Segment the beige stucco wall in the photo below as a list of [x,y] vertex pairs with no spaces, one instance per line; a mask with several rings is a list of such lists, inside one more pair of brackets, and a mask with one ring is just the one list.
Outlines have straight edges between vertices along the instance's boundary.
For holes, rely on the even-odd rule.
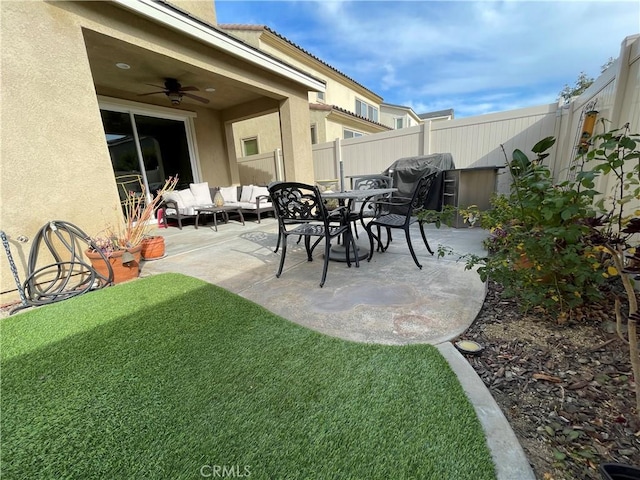
[[[0,2],[0,13],[2,29],[2,64],[1,93],[3,117],[1,136],[0,225],[10,239],[12,252],[22,280],[32,242],[18,243],[15,239],[22,235],[32,239],[41,226],[51,220],[69,220],[90,234],[94,234],[116,219],[118,197],[86,53],[78,19],[52,4],[41,2]],[[1,262],[1,291],[15,287],[4,253]]]
[[406,109],[399,108],[388,105],[382,105],[380,111],[380,123],[394,129],[396,128],[396,119],[403,118],[403,128],[407,128],[418,125],[422,122],[420,120],[417,116],[413,115]]
[[[313,183],[314,179],[313,163],[304,161],[307,158],[312,158],[312,152],[309,131],[309,110],[306,98],[298,97],[291,97],[281,102],[280,111],[280,119],[282,127],[282,150],[285,180]],[[298,141],[302,138],[307,141]]]
[[[330,68],[310,57],[298,49],[270,33],[263,33],[258,44],[260,49],[286,61],[286,62],[307,72],[313,76],[326,82],[325,103],[329,105],[335,105],[354,113],[356,98],[379,108],[382,99],[378,96]],[[317,92],[309,92],[309,102],[317,102]],[[250,32],[255,35],[261,32]],[[232,35],[238,32],[232,30]]]
[[227,152],[225,147],[224,128],[219,112],[214,111],[202,108],[198,110],[198,114],[194,121],[194,125],[198,157],[201,176],[201,181],[207,181],[210,186],[221,186],[230,184],[232,175]]
[[[314,77],[326,82],[325,99],[324,103],[328,105],[335,105],[354,113],[356,98],[379,108],[381,100],[378,96],[344,77],[328,67],[320,63],[286,42],[261,29],[227,29],[229,33],[258,48],[263,51],[283,60],[289,64],[305,71]],[[234,128],[236,156],[243,157],[242,143],[240,139],[257,136],[261,154],[281,147],[278,116],[265,116],[236,123]],[[326,112],[321,116],[325,119],[319,123],[317,113],[311,112],[308,135],[310,139],[310,129],[311,123],[317,123],[317,138],[319,143],[333,140],[338,137],[342,138],[343,125],[326,119]],[[375,133],[382,129],[364,125],[361,121],[357,128],[351,128],[363,133]],[[310,103],[317,103],[317,92],[310,91],[307,96]]]
[[234,126],[235,147],[238,157],[244,156],[242,140],[247,138],[258,137],[259,154],[273,151],[277,148],[281,148],[280,126],[278,113],[272,113],[252,119],[236,122]]
[[[3,116],[0,151],[0,227],[8,236],[21,281],[26,278],[26,266],[32,242],[21,243],[16,240],[23,235],[31,240],[41,226],[53,219],[70,221],[90,235],[96,235],[108,225],[119,221],[120,213],[117,189],[103,130],[96,93],[85,46],[83,29],[96,31],[162,54],[197,67],[213,71],[268,97],[267,110],[289,96],[297,98],[291,103],[285,102],[285,121],[291,130],[282,150],[290,165],[290,174],[306,179],[313,168],[308,133],[307,91],[305,87],[225,54],[212,55],[212,51],[195,41],[105,2],[33,2],[0,2],[0,18],[2,29],[1,99]],[[197,115],[193,120],[200,177],[213,185],[232,182],[238,177],[237,168],[226,148],[225,126],[229,120],[224,111],[218,112],[203,108],[193,108]],[[0,255],[0,304],[18,299],[6,255]],[[306,141],[300,141],[298,122],[306,123]],[[122,94],[121,99],[139,101],[135,94]],[[97,92],[109,96],[111,92]]]
[[215,0],[171,0],[168,2],[188,12],[197,18],[202,20],[215,26],[217,23],[215,8]]

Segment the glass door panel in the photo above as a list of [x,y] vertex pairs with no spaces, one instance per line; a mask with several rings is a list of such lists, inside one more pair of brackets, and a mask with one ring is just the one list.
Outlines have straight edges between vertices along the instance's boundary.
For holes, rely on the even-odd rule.
[[[194,178],[191,163],[185,121],[169,119],[139,114],[132,115],[128,110],[122,112],[102,109],[101,114],[111,160],[121,199],[130,191],[142,191],[142,185],[146,185],[151,194],[161,187],[168,177],[177,175],[179,179],[178,189],[187,188]],[[139,141],[139,149],[135,142]]]
[[135,121],[143,155],[145,168],[145,173],[149,187],[152,192],[163,185],[166,178],[178,175],[179,181],[178,188],[188,188],[189,184],[193,182],[193,176],[184,121],[175,120],[139,115],[135,115]]
[[102,110],[101,113],[106,139],[116,180],[118,187],[118,191],[121,202],[124,202],[129,191],[138,192],[142,193],[143,178],[133,133],[133,127],[129,114],[125,113]]

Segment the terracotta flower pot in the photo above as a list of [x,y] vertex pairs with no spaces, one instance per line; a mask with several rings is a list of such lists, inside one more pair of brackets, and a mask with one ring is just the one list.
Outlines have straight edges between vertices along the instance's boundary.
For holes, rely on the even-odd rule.
[[151,236],[143,239],[141,246],[142,248],[141,255],[144,260],[153,260],[158,259],[164,257],[165,253],[165,241],[164,237],[160,236]]
[[[122,250],[113,252],[108,259],[113,271],[113,284],[120,283],[137,278],[140,272],[140,263],[142,246],[138,246],[128,250]],[[99,253],[87,250],[85,254],[90,261],[94,270],[99,274],[106,278],[108,277],[109,273],[108,267],[101,255]],[[133,255],[133,260],[129,261],[127,257],[123,258],[125,251]]]

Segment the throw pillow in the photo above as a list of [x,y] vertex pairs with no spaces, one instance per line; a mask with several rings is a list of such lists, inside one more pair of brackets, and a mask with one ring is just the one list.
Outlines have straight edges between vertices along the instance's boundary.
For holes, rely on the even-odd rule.
[[209,205],[213,204],[208,183],[209,182],[204,182],[200,183],[190,183],[190,190],[194,197],[196,203],[193,205]]
[[220,187],[219,190],[223,198],[225,203],[237,203],[237,190],[238,190],[236,186],[230,186],[228,187]]
[[185,208],[184,203],[181,196],[178,191],[173,191],[169,192],[165,192],[163,195],[163,199],[166,201],[172,201],[176,202],[178,208]]
[[253,185],[247,185],[242,187],[240,202],[251,202],[251,196],[253,188],[254,188]]
[[[255,203],[256,199],[256,197],[261,196],[268,196],[269,194],[267,187],[255,186],[254,185],[250,199],[250,203]],[[268,199],[262,198],[261,201],[263,203],[268,201]]]
[[[184,189],[177,192],[182,200],[183,206],[182,208],[187,208],[196,206],[198,204],[193,194],[190,189]],[[211,204],[211,202],[208,203]]]

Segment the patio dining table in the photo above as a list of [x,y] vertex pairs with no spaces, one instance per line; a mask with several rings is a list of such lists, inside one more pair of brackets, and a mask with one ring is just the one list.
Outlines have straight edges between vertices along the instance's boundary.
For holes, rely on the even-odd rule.
[[[365,201],[370,198],[397,192],[398,188],[378,188],[376,189],[364,189],[348,190],[333,192],[322,192],[321,196],[326,199],[337,199],[340,205],[347,205],[350,210],[353,201]],[[332,246],[329,255],[330,260],[345,262],[346,260],[344,244]],[[358,261],[368,257],[369,253],[369,246],[363,246],[356,243]],[[351,258],[352,262],[356,259]]]

